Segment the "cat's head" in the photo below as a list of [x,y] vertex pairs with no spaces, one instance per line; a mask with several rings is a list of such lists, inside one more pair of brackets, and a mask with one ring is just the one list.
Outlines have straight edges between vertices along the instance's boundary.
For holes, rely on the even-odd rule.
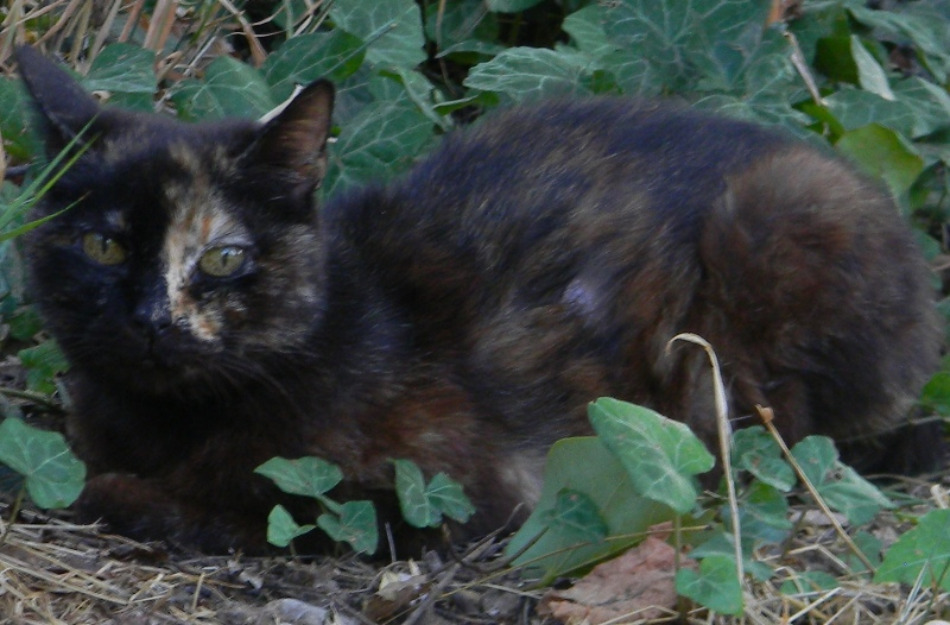
[[21,48],[17,55],[20,71],[32,98],[50,157],[65,149],[81,154],[35,209],[33,218],[54,216],[30,235],[27,248],[32,290],[49,327],[75,368],[147,390],[187,388],[220,378],[237,384],[256,373],[262,359],[288,359],[301,353],[323,306],[322,262],[324,241],[319,228],[314,193],[326,170],[326,146],[333,100],[333,86],[321,80],[306,87],[275,117],[266,123],[238,120],[209,124],[186,124],[158,115],[130,113],[102,107],[64,71],[33,49]]

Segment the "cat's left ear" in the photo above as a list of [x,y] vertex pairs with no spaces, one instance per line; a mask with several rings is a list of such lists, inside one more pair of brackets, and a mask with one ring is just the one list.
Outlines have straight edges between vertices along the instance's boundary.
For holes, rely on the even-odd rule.
[[16,58],[21,76],[33,100],[37,115],[36,120],[40,124],[49,155],[54,156],[84,131],[99,114],[101,110],[96,100],[83,89],[64,69],[35,49],[25,45],[16,48]]
[[310,84],[293,97],[278,114],[264,124],[252,149],[253,157],[257,164],[289,171],[298,179],[301,189],[309,193],[318,187],[326,173],[327,165],[326,145],[330,130],[335,88],[329,81],[319,80]]

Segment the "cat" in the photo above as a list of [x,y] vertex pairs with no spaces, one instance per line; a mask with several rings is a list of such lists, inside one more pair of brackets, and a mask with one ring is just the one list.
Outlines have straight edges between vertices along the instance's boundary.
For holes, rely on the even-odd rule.
[[[34,210],[34,219],[60,213],[32,233],[26,243],[31,289],[49,330],[70,361],[71,439],[93,473],[78,507],[85,518],[102,519],[116,532],[214,551],[264,549],[267,511],[280,500],[306,515],[306,503],[281,495],[252,469],[272,457],[318,456],[341,465],[345,478],[339,498],[368,497],[393,512],[391,457],[412,459],[428,477],[442,470],[460,482],[478,510],[470,524],[453,529],[456,538],[482,534],[523,518],[538,497],[546,449],[560,437],[591,434],[585,406],[602,395],[644,404],[688,424],[710,445],[715,441],[711,377],[704,352],[692,345],[666,349],[675,334],[694,331],[717,349],[737,426],[753,424],[756,404],[773,408],[778,429],[790,444],[811,433],[833,436],[858,460],[874,459],[911,469],[936,459],[937,437],[920,437],[904,448],[890,442],[937,363],[941,336],[927,267],[888,193],[836,157],[774,130],[656,102],[616,98],[561,100],[512,108],[450,135],[400,181],[344,194],[318,210],[313,196],[327,169],[334,89],[324,80],[308,85],[268,123],[234,120],[196,125],[103,107],[61,69],[32,48],[21,48],[17,58],[51,155],[71,145],[86,150]],[[398,514],[384,512],[384,520],[399,528]]]

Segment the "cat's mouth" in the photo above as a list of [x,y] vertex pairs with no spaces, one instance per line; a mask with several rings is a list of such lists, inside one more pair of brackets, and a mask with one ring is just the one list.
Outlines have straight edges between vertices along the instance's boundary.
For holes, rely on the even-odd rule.
[[203,373],[209,369],[207,350],[194,345],[194,341],[173,327],[158,331],[136,333],[134,340],[137,348],[129,351],[138,355],[133,357],[128,376],[135,382],[147,387],[152,387],[157,384],[162,385],[175,385],[184,384],[202,377]]

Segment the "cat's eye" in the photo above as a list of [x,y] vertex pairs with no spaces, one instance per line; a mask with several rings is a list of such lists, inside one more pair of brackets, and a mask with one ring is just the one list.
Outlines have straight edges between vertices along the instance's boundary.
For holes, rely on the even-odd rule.
[[244,265],[246,253],[242,247],[230,245],[225,245],[208,249],[200,258],[198,264],[199,269],[207,275],[214,277],[227,277],[233,275]]
[[96,232],[90,232],[83,235],[82,240],[82,247],[85,254],[91,259],[97,263],[108,266],[121,264],[125,261],[127,254],[125,248],[114,239],[104,234]]

